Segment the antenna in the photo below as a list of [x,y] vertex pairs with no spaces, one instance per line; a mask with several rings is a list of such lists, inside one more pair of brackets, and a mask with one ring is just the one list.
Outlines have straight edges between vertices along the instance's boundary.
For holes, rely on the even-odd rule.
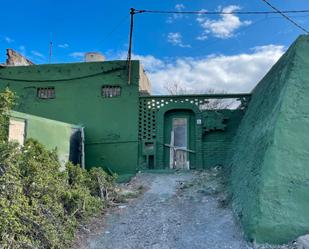
[[49,54],[49,64],[51,64],[52,59],[53,45],[52,41],[50,41],[50,45]]

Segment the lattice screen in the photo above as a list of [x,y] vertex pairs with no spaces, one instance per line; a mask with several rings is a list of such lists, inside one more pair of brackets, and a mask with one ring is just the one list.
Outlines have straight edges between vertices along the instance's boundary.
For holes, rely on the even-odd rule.
[[238,108],[245,109],[250,99],[250,94],[218,94],[215,96],[205,95],[171,96],[154,96],[140,97],[139,104],[139,139],[142,139],[146,141],[156,140],[156,112],[162,107],[171,103],[189,103],[194,104],[201,110],[207,109],[207,103],[212,99],[224,99],[231,98],[239,100],[241,104]]
[[156,125],[156,113],[157,109],[155,108],[150,107],[149,103],[148,105],[149,99],[140,98],[139,109],[139,139],[147,140],[148,141],[152,140],[156,138],[155,123]]
[[166,105],[170,103],[189,103],[194,104],[200,108],[204,105],[210,101],[204,97],[184,97],[172,96],[170,97],[140,97],[139,110],[139,138],[144,140],[149,141],[156,139],[156,112],[161,108]]

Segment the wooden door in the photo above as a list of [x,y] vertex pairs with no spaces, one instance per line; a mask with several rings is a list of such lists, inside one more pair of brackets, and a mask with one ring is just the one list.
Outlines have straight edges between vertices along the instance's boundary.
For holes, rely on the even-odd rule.
[[188,121],[187,117],[177,117],[172,119],[172,123],[171,140],[170,145],[171,143],[170,153],[171,157],[170,158],[170,167],[176,169],[180,169],[189,168],[188,165],[189,165],[187,152],[188,140]]

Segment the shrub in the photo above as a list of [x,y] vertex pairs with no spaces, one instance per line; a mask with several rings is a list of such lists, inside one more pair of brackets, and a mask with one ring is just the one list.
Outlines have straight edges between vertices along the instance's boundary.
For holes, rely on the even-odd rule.
[[101,168],[94,168],[89,171],[84,170],[78,166],[68,163],[65,172],[59,172],[60,166],[56,154],[45,149],[41,144],[34,140],[29,139],[21,150],[17,144],[5,143],[0,144],[0,236],[0,248],[67,248],[74,237],[74,231],[79,223],[96,214],[103,210],[115,196],[114,185],[115,176],[110,176],[104,172]]
[[88,171],[70,163],[66,164],[66,170],[61,173],[56,151],[47,151],[42,144],[32,139],[27,140],[23,148],[17,144],[6,141],[7,132],[4,123],[8,124],[7,112],[12,105],[12,93],[6,89],[6,93],[0,94],[0,218],[0,249],[55,248],[68,248],[73,238],[77,226],[88,218],[98,213],[106,207],[115,195],[114,186],[115,176],[109,176],[100,168],[94,168]]
[[6,141],[8,135],[9,117],[8,119],[9,112],[14,105],[15,96],[16,95],[7,88],[2,92],[0,92],[0,141]]

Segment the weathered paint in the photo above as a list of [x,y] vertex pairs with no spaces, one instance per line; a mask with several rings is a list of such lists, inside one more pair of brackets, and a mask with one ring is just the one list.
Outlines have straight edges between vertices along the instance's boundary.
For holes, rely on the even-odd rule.
[[[196,121],[194,112],[191,110],[182,110],[177,109],[175,110],[171,110],[165,113],[164,118],[164,137],[163,141],[164,145],[172,143],[171,142],[171,132],[173,128],[173,120],[176,118],[182,118],[187,120],[186,134],[187,140],[187,149],[193,151],[192,153],[188,152],[186,153],[187,155],[187,159],[190,163],[191,168],[195,167],[196,163],[196,144],[195,135],[196,137],[195,125]],[[170,147],[165,146],[163,151],[164,163],[165,167],[169,167],[170,165]]]
[[239,124],[242,119],[245,112],[244,110],[230,110],[210,110],[202,112],[204,126],[203,130],[202,143],[203,168],[208,169],[212,167],[217,165],[226,166],[229,160],[228,155],[231,148],[233,139],[237,131]]
[[22,119],[22,120],[11,117],[9,118],[9,122],[8,141],[11,142],[16,142],[21,145],[24,145],[25,139],[25,133],[26,121]]
[[296,41],[255,88],[248,108],[239,128],[233,144],[232,167],[231,180],[233,196],[233,206],[240,219],[248,238],[257,242],[280,243],[286,242],[294,239],[298,236],[309,232],[309,193],[308,189],[309,177],[308,163],[309,159],[308,149],[309,145],[309,104],[308,100],[309,92],[309,36],[301,36]]
[[[0,86],[3,88],[7,86],[18,94],[18,104],[16,110],[64,122],[79,124],[85,127],[85,145],[86,167],[101,166],[121,174],[128,173],[134,173],[139,169],[144,169],[146,164],[140,163],[144,158],[146,152],[148,158],[146,168],[149,168],[149,157],[157,168],[163,168],[167,167],[164,157],[164,149],[162,145],[166,139],[164,135],[164,116],[167,111],[176,112],[182,109],[194,112],[191,122],[192,132],[190,139],[191,147],[197,151],[194,155],[190,155],[192,163],[192,168],[203,168],[203,147],[202,143],[203,137],[203,124],[196,124],[197,120],[203,121],[204,113],[199,109],[199,105],[207,102],[209,98],[241,98],[245,100],[249,95],[236,94],[232,95],[217,94],[211,95],[174,96],[155,96],[155,101],[160,100],[160,109],[157,114],[147,107],[140,105],[146,97],[139,97],[139,92],[149,92],[150,84],[139,61],[132,61],[132,77],[130,86],[128,82],[128,74],[126,61],[107,61],[101,62],[65,64],[49,65],[39,65],[23,67],[9,67],[0,69]],[[141,137],[141,115],[145,112],[145,107],[148,117],[153,114],[157,117],[151,117],[151,122],[147,121],[147,130],[150,125],[153,129],[150,139]],[[104,85],[121,87],[121,96],[112,98],[102,98],[101,89]],[[38,87],[50,87],[55,89],[55,99],[41,99],[36,96]],[[208,160],[207,168],[224,161],[216,155],[217,160]],[[148,146],[146,150],[141,146],[153,142],[156,146]],[[225,132],[217,138],[224,141]],[[178,101],[170,103],[168,97]],[[168,104],[162,107],[162,102],[167,100]],[[235,122],[239,122],[240,115]],[[219,118],[219,123],[224,121]],[[214,116],[211,120],[218,118]]]
[[[14,108],[19,111],[69,123],[79,124],[85,127],[85,143],[86,167],[99,166],[110,169],[119,173],[135,173],[138,165],[138,116],[140,65],[138,61],[132,61],[132,75],[131,84],[128,85],[128,74],[126,61],[107,61],[101,62],[62,64],[40,65],[0,68],[0,85],[2,89],[7,86],[17,93],[18,99],[17,98],[18,105]],[[122,87],[121,96],[113,98],[103,98],[101,95],[101,89],[103,85],[112,85]],[[55,99],[40,99],[36,96],[38,87],[55,87]]]
[[[169,167],[169,148],[165,145],[170,143],[170,133],[171,127],[169,119],[174,116],[187,116],[189,121],[189,137],[188,148],[195,152],[190,154],[190,168],[197,169],[208,168],[225,164],[226,158],[234,135],[245,111],[245,107],[251,94],[240,94],[236,95],[220,94],[209,95],[205,94],[203,95],[164,96],[156,96],[140,97],[139,130],[140,147],[139,160],[140,169],[145,169],[149,168],[156,169],[165,169]],[[243,104],[238,110],[204,110],[203,107],[210,99],[218,99],[232,98],[241,99]]]
[[23,121],[25,122],[24,138],[26,139],[31,138],[35,139],[45,145],[47,149],[52,150],[56,149],[59,160],[62,166],[69,161],[70,149],[70,144],[71,136],[74,130],[79,130],[83,127],[70,124],[52,120],[36,116],[18,112],[14,111],[10,111],[10,120]]

